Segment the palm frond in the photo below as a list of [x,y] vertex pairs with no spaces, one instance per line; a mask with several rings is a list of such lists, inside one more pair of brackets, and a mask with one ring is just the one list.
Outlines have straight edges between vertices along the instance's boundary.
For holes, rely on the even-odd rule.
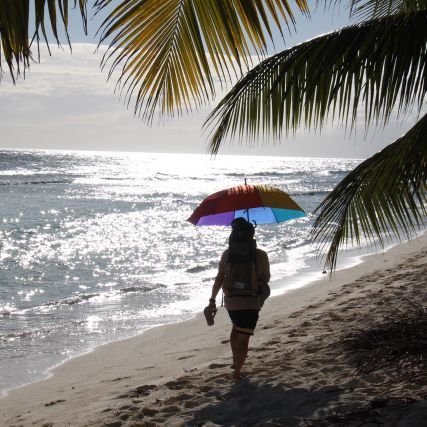
[[320,128],[330,118],[351,127],[355,124],[359,107],[363,104],[366,125],[387,121],[395,108],[402,112],[415,105],[420,108],[425,98],[427,87],[427,10],[411,14],[383,18],[347,27],[303,43],[270,57],[255,67],[240,80],[212,112],[205,124],[211,131],[209,150],[215,155],[225,137],[245,136],[249,142],[262,134],[280,138],[283,132],[295,131],[303,123],[308,128]]
[[425,223],[426,208],[427,158],[427,115],[424,115],[411,130],[381,151],[357,166],[351,173],[347,175],[316,209],[319,213],[313,226],[312,237],[322,250],[329,246],[325,259],[325,265],[331,270],[335,269],[339,247],[348,240],[359,242],[362,235],[372,242],[375,238],[382,246],[388,233],[392,233],[398,237],[411,237],[416,230]]
[[350,16],[359,20],[364,20],[384,17],[386,16],[404,13],[409,13],[417,11],[426,10],[427,8],[427,0],[350,0]]
[[[134,99],[134,113],[150,123],[156,111],[162,114],[173,115],[175,111],[181,112],[202,104],[215,94],[214,81],[217,75],[222,82],[227,81],[234,75],[240,76],[242,69],[251,67],[251,53],[264,54],[266,49],[266,35],[271,38],[273,25],[280,29],[282,19],[293,24],[294,16],[287,0],[129,0],[119,4],[103,22],[100,43],[110,39],[110,48],[103,59],[103,66],[110,64],[109,76],[119,69],[118,88],[128,104]],[[295,0],[296,6],[304,13],[308,13],[307,0]],[[98,0],[95,5],[99,12],[111,4],[111,0]]]
[[5,1],[0,3],[0,36],[1,40],[0,47],[0,78],[3,71],[3,62],[5,61],[9,69],[11,75],[14,79],[14,68],[19,74],[21,62],[25,67],[29,65],[30,53],[28,31],[28,22],[29,10],[24,1]]
[[[68,26],[69,2],[66,0],[34,0],[33,4],[35,20],[34,25],[35,30],[34,34],[29,34],[30,1],[26,0],[5,0],[0,2],[0,72],[3,72],[3,61],[6,63],[13,80],[20,74],[21,66],[25,69],[29,66],[32,58],[31,43],[31,39],[36,40],[37,46],[42,37],[48,45],[47,29],[46,25],[49,23],[52,34],[58,44],[60,43],[60,38],[58,30],[58,25],[62,26],[68,39]],[[78,4],[82,18],[85,31],[87,30],[87,0],[74,0],[74,7],[76,8]]]

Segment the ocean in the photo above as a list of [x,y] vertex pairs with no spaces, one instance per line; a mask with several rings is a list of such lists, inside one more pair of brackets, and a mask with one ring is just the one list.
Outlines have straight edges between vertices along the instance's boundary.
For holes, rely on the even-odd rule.
[[[43,378],[52,367],[103,344],[139,334],[148,328],[191,318],[207,304],[220,255],[226,246],[230,229],[226,227],[195,227],[186,220],[199,203],[211,193],[243,183],[272,185],[288,192],[306,211],[307,217],[280,224],[264,225],[256,228],[257,245],[268,252],[271,265],[273,295],[305,284],[322,274],[322,264],[315,247],[308,242],[315,208],[336,185],[361,160],[240,156],[219,156],[212,158],[207,155],[19,150],[2,150],[0,154],[0,392]],[[338,267],[355,262],[359,252],[347,248],[339,258]]]

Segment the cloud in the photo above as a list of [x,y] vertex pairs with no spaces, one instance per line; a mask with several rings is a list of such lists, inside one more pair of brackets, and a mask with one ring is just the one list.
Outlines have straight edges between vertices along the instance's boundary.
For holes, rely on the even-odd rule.
[[[202,125],[212,107],[205,107],[199,111],[159,124],[156,120],[150,128],[133,116],[132,106],[129,110],[114,92],[115,80],[107,81],[107,72],[99,69],[105,46],[96,51],[96,44],[73,44],[72,54],[67,46],[62,49],[51,46],[52,56],[47,55],[46,46],[41,46],[41,63],[32,64],[24,79],[19,79],[15,86],[5,74],[0,86],[0,115],[1,139],[0,148],[30,148],[173,152],[206,152],[207,133],[203,133]],[[295,137],[283,137],[279,143],[268,142],[261,137],[251,150],[244,144],[224,144],[221,153],[338,157],[364,158],[378,151],[404,133],[416,121],[412,116],[404,120],[394,121],[382,132],[373,132],[365,141],[363,125],[359,126],[356,134],[349,137],[341,127],[334,125],[326,126],[321,133],[307,132],[303,129],[299,130]],[[218,89],[216,103],[224,92],[216,79]]]
[[61,48],[54,46],[50,46],[52,54],[50,57],[45,44],[40,44],[40,63],[34,62],[30,65],[30,69],[26,71],[25,76],[21,76],[18,80],[16,85],[13,85],[10,78],[5,73],[5,78],[2,82],[1,91],[2,95],[9,94],[17,94],[47,96],[51,96],[54,92],[56,96],[66,96],[71,93],[81,92],[93,94],[104,94],[107,90],[111,92],[111,84],[106,83],[107,78],[106,73],[101,72],[100,67],[100,62],[106,47],[102,46],[97,53],[95,44],[74,44],[71,52],[67,46]]
[[0,125],[2,132],[0,148],[31,148],[148,151],[180,151],[180,145],[184,152],[204,152],[205,145],[201,135],[201,127],[202,117],[197,114],[187,117],[177,125],[172,121],[164,126],[149,128],[133,115],[114,92],[114,82],[107,82],[107,74],[100,71],[100,62],[105,46],[96,53],[96,44],[74,44],[72,54],[66,46],[63,50],[52,48],[52,57],[47,54],[46,48],[42,46],[41,63],[32,64],[24,79],[20,78],[14,86],[5,74],[0,86]]

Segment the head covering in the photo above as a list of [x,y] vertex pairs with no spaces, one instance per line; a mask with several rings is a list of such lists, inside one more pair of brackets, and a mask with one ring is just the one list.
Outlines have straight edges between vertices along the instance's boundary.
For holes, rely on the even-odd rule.
[[232,230],[230,237],[230,241],[247,242],[251,241],[253,239],[255,232],[255,227],[250,223],[243,218],[239,217],[233,220],[231,224]]
[[233,220],[231,224],[232,230],[229,239],[229,257],[230,261],[239,263],[253,261],[256,255],[256,241],[253,239],[255,231],[255,227],[243,218],[240,217]]

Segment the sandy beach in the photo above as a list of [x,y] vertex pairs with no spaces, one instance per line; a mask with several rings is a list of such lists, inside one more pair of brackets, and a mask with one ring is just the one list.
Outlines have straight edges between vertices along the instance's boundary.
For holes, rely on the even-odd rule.
[[232,379],[230,366],[231,354],[228,340],[230,325],[225,309],[219,309],[214,327],[207,327],[202,316],[182,323],[155,328],[137,337],[106,345],[90,353],[73,359],[53,370],[50,378],[13,390],[0,400],[0,426],[11,426],[197,426],[331,426],[383,425],[388,426],[425,426],[427,417],[426,333],[426,313],[421,309],[427,305],[427,234],[418,238],[367,258],[362,264],[338,272],[331,278],[327,275],[307,286],[268,300],[263,309],[244,370],[245,378],[238,381]]

